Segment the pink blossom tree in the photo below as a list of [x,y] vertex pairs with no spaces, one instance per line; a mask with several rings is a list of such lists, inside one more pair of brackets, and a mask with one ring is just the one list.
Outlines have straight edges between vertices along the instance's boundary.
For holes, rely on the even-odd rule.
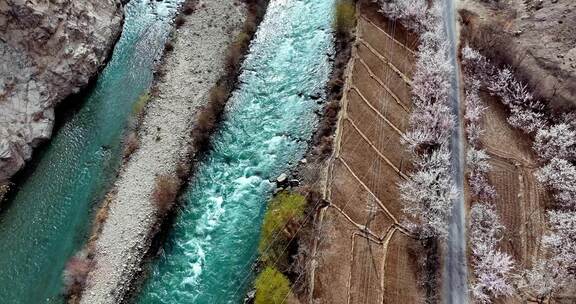
[[511,256],[501,251],[497,248],[503,231],[505,228],[501,223],[496,211],[489,204],[483,203],[477,203],[473,205],[470,216],[470,238],[473,260],[473,270],[475,278],[471,288],[472,294],[478,303],[492,303],[492,299],[503,296],[508,296],[512,294],[514,290],[512,283],[512,274],[514,262]]
[[452,202],[455,191],[453,187],[450,172],[450,151],[444,146],[439,149],[435,150],[430,154],[423,155],[415,158],[415,165],[418,169],[410,174],[410,178],[400,184],[400,194],[404,205],[403,209],[410,222],[406,224],[413,232],[423,239],[428,238],[444,238],[448,236],[447,223],[451,214]]
[[542,243],[548,251],[546,256],[542,258],[530,269],[524,270],[518,277],[517,284],[519,289],[530,296],[535,300],[541,303],[567,288],[576,284],[576,211],[549,211],[548,214],[551,232],[543,237]]
[[575,161],[576,159],[576,127],[573,126],[567,123],[560,123],[554,125],[549,128],[543,128],[537,131],[533,147],[538,156],[544,160],[550,160],[553,158],[561,158],[566,160]]
[[470,172],[468,181],[473,193],[479,199],[487,201],[492,200],[496,197],[496,191],[489,181],[487,175],[491,168],[489,161],[490,158],[484,150],[478,150],[472,147],[467,152],[467,163],[470,168]]
[[549,163],[543,167],[539,169],[536,176],[539,181],[550,188],[554,193],[554,197],[561,205],[572,209],[576,209],[576,166],[564,159],[554,157],[551,159]]
[[377,0],[373,0],[373,2],[378,2],[381,8],[381,12],[385,14],[392,19],[402,21],[405,26],[417,32],[422,32],[422,21],[425,20],[428,6],[427,1],[423,0],[405,0],[397,1]]

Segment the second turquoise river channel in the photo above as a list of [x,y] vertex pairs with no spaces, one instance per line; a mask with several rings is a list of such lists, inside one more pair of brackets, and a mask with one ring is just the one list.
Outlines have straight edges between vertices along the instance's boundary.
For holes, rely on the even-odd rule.
[[200,166],[187,192],[187,202],[177,219],[161,255],[152,267],[150,279],[145,283],[137,301],[141,304],[171,303],[189,303],[202,304],[241,303],[253,279],[252,264],[256,257],[260,228],[267,201],[275,186],[271,181],[296,164],[303,156],[318,119],[316,113],[321,108],[314,96],[321,96],[320,100],[324,100],[324,89],[331,70],[330,59],[334,52],[332,26],[335,0],[272,0],[251,47],[240,77],[240,84],[228,104],[224,121],[214,139],[214,149]]
[[112,57],[92,88],[81,97],[72,97],[69,103],[81,105],[60,127],[46,147],[35,153],[31,172],[18,184],[14,197],[2,206],[0,213],[0,304],[64,304],[62,272],[67,261],[85,242],[94,205],[101,200],[119,166],[121,155],[121,143],[123,131],[132,114],[133,105],[140,95],[147,91],[152,81],[155,62],[159,57],[171,28],[171,21],[181,0],[165,0],[161,2],[146,0],[131,0],[125,7],[125,17],[122,34],[115,46]]

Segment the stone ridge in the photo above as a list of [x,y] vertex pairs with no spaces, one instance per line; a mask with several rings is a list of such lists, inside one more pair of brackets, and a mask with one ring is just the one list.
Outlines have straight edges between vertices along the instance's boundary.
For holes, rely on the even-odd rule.
[[66,0],[0,0],[0,184],[6,181],[24,166],[25,162],[30,159],[33,150],[39,143],[50,138],[54,122],[54,107],[67,96],[80,91],[99,70],[105,62],[121,31],[123,16],[121,0],[84,0],[80,1]]

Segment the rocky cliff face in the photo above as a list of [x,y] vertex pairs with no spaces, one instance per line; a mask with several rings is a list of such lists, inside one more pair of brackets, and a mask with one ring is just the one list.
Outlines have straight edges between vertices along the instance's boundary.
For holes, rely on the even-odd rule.
[[576,1],[572,0],[466,0],[461,2],[460,7],[475,14],[472,24],[476,29],[476,38],[494,60],[504,59],[504,63],[512,65],[539,96],[550,101],[553,108],[560,107],[576,107]]
[[122,6],[119,0],[0,0],[0,185],[18,171],[31,156],[33,148],[51,136],[54,119],[54,106],[67,96],[78,91],[89,82],[90,78],[96,74],[108,56],[121,30],[122,20]]

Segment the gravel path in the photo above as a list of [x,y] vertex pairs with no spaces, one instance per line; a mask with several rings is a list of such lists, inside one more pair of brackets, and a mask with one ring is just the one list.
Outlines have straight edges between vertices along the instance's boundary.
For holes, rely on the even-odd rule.
[[80,303],[93,304],[118,303],[126,293],[130,281],[137,271],[149,243],[149,239],[155,222],[155,210],[150,199],[156,175],[176,172],[177,161],[182,157],[188,144],[191,122],[199,106],[206,104],[208,91],[215,83],[223,71],[223,62],[226,48],[236,35],[244,20],[245,7],[236,0],[205,1],[199,2],[197,11],[189,16],[185,16],[187,22],[176,32],[173,52],[166,55],[164,62],[165,77],[156,84],[159,94],[150,101],[139,132],[140,147],[123,166],[121,173],[114,186],[116,194],[111,204],[109,216],[95,245],[95,269],[89,274],[86,289]]

